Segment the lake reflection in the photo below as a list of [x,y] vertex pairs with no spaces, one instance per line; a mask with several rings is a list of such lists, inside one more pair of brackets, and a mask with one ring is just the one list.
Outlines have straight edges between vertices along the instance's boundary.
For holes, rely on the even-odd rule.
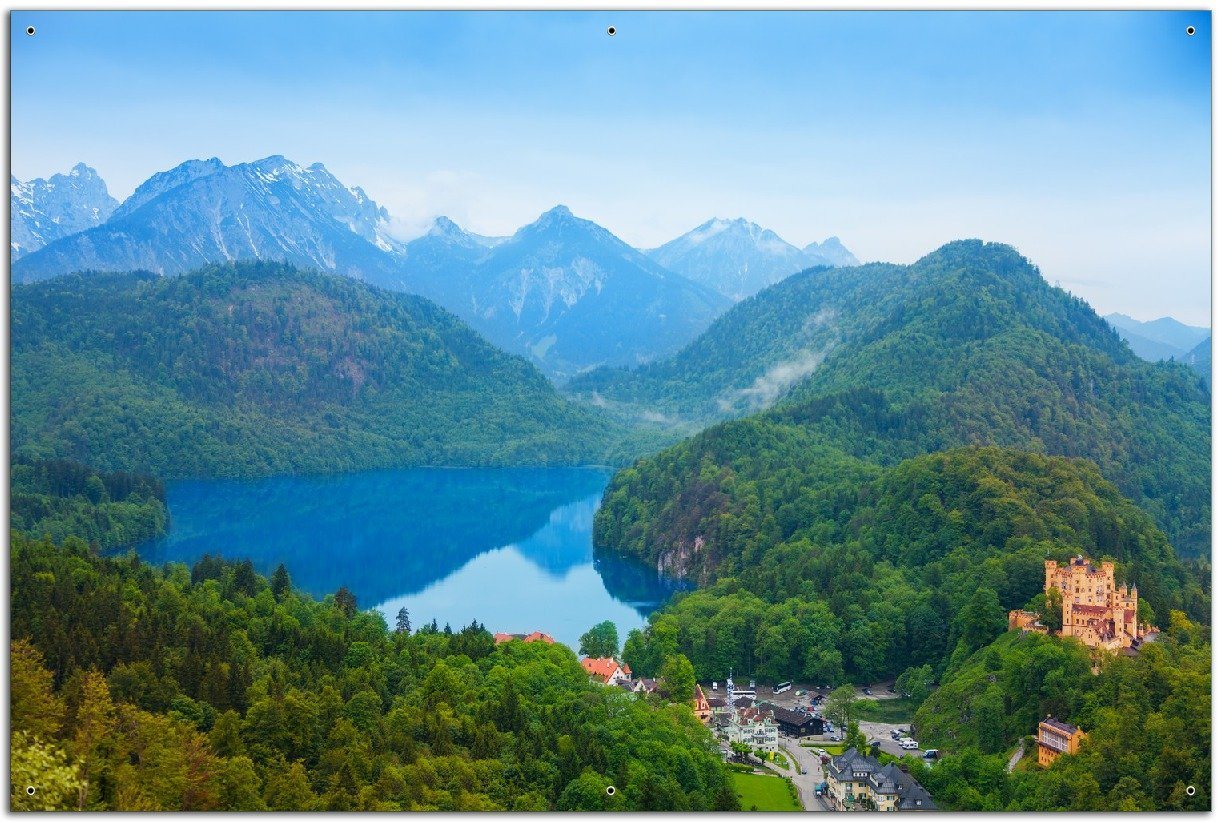
[[609,618],[619,626],[621,639],[675,589],[643,565],[613,558],[592,558],[592,519],[610,475],[599,469],[416,469],[318,477],[281,477],[248,481],[218,480],[175,483],[167,489],[172,525],[169,535],[139,549],[149,562],[194,562],[205,553],[250,559],[261,573],[270,574],[283,561],[295,586],[319,597],[346,586],[355,593],[361,607],[379,607],[392,625],[399,608],[407,607],[416,626],[432,619],[458,627],[476,619],[493,631],[524,632],[540,629],[575,647],[579,635],[596,622]]

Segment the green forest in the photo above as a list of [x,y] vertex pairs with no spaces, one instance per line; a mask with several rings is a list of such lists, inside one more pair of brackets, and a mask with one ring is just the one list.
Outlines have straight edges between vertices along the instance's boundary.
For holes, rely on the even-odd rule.
[[[922,782],[945,809],[988,811],[1128,811],[1209,810],[1211,806],[1211,647],[1208,630],[1173,611],[1169,628],[1157,642],[1146,643],[1137,656],[1103,655],[1099,674],[1091,674],[1091,657],[1080,643],[1032,634],[1009,633],[979,651],[946,677],[917,713],[915,724],[925,744],[952,751],[922,775]],[[1033,732],[1039,720],[1051,714],[1089,731],[1078,754],[1061,757],[1045,770],[1035,763]],[[1026,737],[1026,754],[1012,773],[1005,768],[1012,748]]]
[[69,536],[81,538],[96,548],[106,550],[133,545],[158,536],[168,527],[168,516],[163,483],[153,477],[123,472],[100,473],[82,464],[67,460],[25,461],[19,459],[10,465],[10,528],[30,534],[50,537],[57,543]]
[[[797,274],[736,306],[675,357],[609,378],[596,372],[569,387],[575,395],[706,420],[774,407],[748,419],[796,429],[783,435],[770,429],[768,437],[815,438],[845,453],[879,464],[891,464],[920,454],[969,445],[1000,445],[1054,455],[1090,459],[1128,497],[1149,512],[1182,556],[1208,556],[1210,541],[1210,393],[1200,376],[1183,363],[1148,363],[1138,359],[1110,326],[1083,301],[1044,281],[1038,269],[1007,245],[960,240],[946,245],[910,266],[874,265],[843,269],[817,269]],[[744,460],[775,461],[775,454],[738,447],[753,431],[723,423],[695,440],[703,448],[715,436]]]
[[619,463],[648,447],[652,435],[627,428],[606,413],[569,402],[526,360],[499,351],[454,317],[423,298],[379,290],[346,277],[301,271],[276,263],[248,262],[213,266],[185,276],[165,278],[146,273],[70,275],[12,289],[11,429],[13,452],[28,460],[71,459],[108,471],[140,471],[164,478],[342,471],[414,465],[567,465]]
[[248,562],[230,563],[206,557],[194,566],[151,567],[134,557],[100,558],[75,536],[58,543],[12,532],[11,714],[12,808],[22,810],[734,810],[738,802],[712,739],[686,704],[666,705],[591,683],[572,651],[559,644],[511,642],[496,646],[484,627],[386,626],[380,615],[362,610],[343,588],[320,603],[295,591],[283,566],[269,581],[255,573]]
[[[890,468],[877,468],[813,444],[803,453],[795,440],[780,435],[774,455],[785,467],[768,471],[769,461],[748,463],[753,473],[738,474],[707,455],[690,463],[693,447],[673,447],[650,463],[624,470],[612,481],[595,521],[596,545],[616,545],[653,564],[709,585],[678,598],[652,619],[647,633],[626,638],[627,663],[648,674],[652,660],[678,651],[688,656],[701,678],[724,678],[731,668],[766,678],[865,682],[898,675],[912,666],[931,665],[936,673],[992,641],[1007,628],[1006,613],[1043,593],[1045,559],[1065,560],[1077,554],[1115,560],[1118,578],[1137,585],[1148,620],[1166,626],[1174,609],[1201,621],[1209,619],[1208,566],[1183,564],[1147,514],[1123,497],[1089,462],[992,447],[958,449],[910,459]],[[693,477],[676,495],[668,483],[675,477]]]

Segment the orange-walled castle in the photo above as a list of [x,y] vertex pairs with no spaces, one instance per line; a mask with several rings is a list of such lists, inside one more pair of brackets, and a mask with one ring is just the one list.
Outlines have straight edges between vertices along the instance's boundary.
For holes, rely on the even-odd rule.
[[1102,562],[1098,568],[1080,555],[1062,567],[1054,560],[1045,560],[1045,593],[1058,589],[1062,598],[1062,637],[1076,637],[1089,647],[1117,651],[1127,648],[1142,640],[1145,634],[1144,626],[1139,625],[1137,615],[1137,591],[1132,585],[1116,588],[1114,577],[1114,562]]
[[[1158,630],[1139,623],[1137,613],[1138,593],[1133,585],[1116,588],[1114,577],[1114,563],[1105,561],[1097,567],[1080,554],[1063,567],[1054,560],[1045,560],[1045,594],[1058,590],[1062,600],[1062,621],[1061,636],[1077,638],[1089,647],[1115,652],[1136,650],[1148,633]],[[1027,611],[1017,610],[1009,613],[1009,627],[1027,632],[1048,632],[1048,628],[1038,621],[1038,615]]]

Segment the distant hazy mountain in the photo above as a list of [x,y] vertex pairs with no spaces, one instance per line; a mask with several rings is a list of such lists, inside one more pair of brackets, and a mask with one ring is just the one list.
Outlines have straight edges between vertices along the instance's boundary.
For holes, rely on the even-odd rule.
[[118,204],[94,169],[79,162],[68,174],[56,174],[47,179],[37,178],[23,183],[13,176],[10,181],[11,223],[10,257],[15,260],[65,236],[94,227],[107,220]]
[[786,242],[773,232],[739,217],[732,220],[714,219],[659,247],[644,252],[658,263],[695,281],[704,284],[735,301],[743,299],[799,270],[817,265],[857,265],[857,259],[835,238],[800,249]]
[[471,315],[469,299],[476,264],[489,253],[491,246],[484,238],[464,230],[447,217],[442,216],[437,218],[426,234],[407,243],[403,250],[404,265],[404,288],[410,280],[410,289],[425,295],[464,316]]
[[808,256],[800,249],[786,242],[773,232],[740,218],[733,220],[714,219],[659,247],[645,252],[655,261],[734,300],[740,300],[773,283],[810,265]]
[[448,219],[440,218],[426,235],[405,246],[405,286],[435,300],[467,320],[499,346],[525,354],[555,377],[569,376],[595,366],[637,364],[674,351],[703,331],[730,303],[726,298],[661,266],[593,222],[575,217],[567,208],[559,205],[509,238],[486,247],[491,240],[464,231]]
[[1203,376],[1207,385],[1212,386],[1211,374],[1212,370],[1212,336],[1206,338],[1189,352],[1177,359],[1191,366],[1195,371]]
[[810,259],[812,265],[824,264],[839,267],[860,265],[858,259],[843,245],[838,237],[832,236],[821,243],[813,242],[803,249]]
[[179,274],[209,263],[248,259],[276,260],[333,271],[379,283],[392,284],[399,274],[395,254],[402,246],[388,235],[389,215],[359,188],[345,187],[319,163],[305,169],[279,155],[255,162],[226,166],[217,159],[193,160],[150,178],[100,226],[59,239],[13,265],[13,281],[31,281],[73,271],[121,271],[142,269],[164,274]]
[[1135,354],[1149,361],[1156,361],[1175,358],[1180,359],[1210,335],[1210,329],[1186,325],[1170,317],[1144,322],[1120,313],[1113,313],[1104,317],[1129,344]]

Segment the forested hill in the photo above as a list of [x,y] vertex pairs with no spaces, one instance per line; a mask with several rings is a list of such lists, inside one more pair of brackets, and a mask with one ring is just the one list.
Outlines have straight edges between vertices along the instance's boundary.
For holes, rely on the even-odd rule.
[[599,412],[568,403],[526,360],[500,352],[450,314],[423,298],[386,292],[343,277],[298,270],[281,264],[254,262],[211,266],[181,277],[162,278],[146,273],[70,275],[12,289],[12,442],[15,453],[31,458],[69,458],[106,470],[148,471],[163,478],[344,470],[401,465],[575,464],[614,461],[624,431]]
[[[995,444],[1093,460],[1131,498],[1149,511],[1182,555],[1205,555],[1209,546],[1210,395],[1202,379],[1181,363],[1147,363],[1134,356],[1116,333],[1081,300],[1047,284],[1029,262],[1008,246],[963,240],[948,245],[908,267],[879,265],[802,272],[738,305],[676,357],[635,372],[601,372],[573,385],[573,391],[608,402],[642,403],[672,414],[741,410],[743,402],[780,401],[761,417],[771,424],[791,426],[858,457],[886,465],[919,454],[962,445]],[[744,428],[732,425],[712,428],[708,437],[736,437]]]
[[[1184,566],[1150,518],[1109,484],[1089,462],[994,447],[957,449],[914,458],[885,469],[857,460],[783,428],[745,420],[736,424],[738,450],[724,438],[699,438],[618,473],[609,487],[595,522],[595,544],[640,557],[662,571],[708,585],[723,580],[712,593],[736,590],[770,602],[825,600],[840,628],[795,653],[762,653],[761,637],[738,633],[744,657],[729,656],[738,643],[718,643],[721,657],[711,657],[713,640],[692,625],[694,647],[682,647],[701,675],[716,678],[728,667],[776,678],[842,678],[846,672],[859,682],[895,675],[910,665],[939,664],[957,648],[956,615],[980,590],[988,590],[1005,626],[1003,609],[1020,608],[1043,589],[1043,561],[1081,554],[1115,559],[1120,577],[1136,584],[1154,619],[1165,625],[1173,608],[1200,620],[1209,619],[1208,573],[1195,575]],[[804,670],[818,650],[843,661],[831,670]],[[683,599],[668,611],[681,616],[691,605]]]

